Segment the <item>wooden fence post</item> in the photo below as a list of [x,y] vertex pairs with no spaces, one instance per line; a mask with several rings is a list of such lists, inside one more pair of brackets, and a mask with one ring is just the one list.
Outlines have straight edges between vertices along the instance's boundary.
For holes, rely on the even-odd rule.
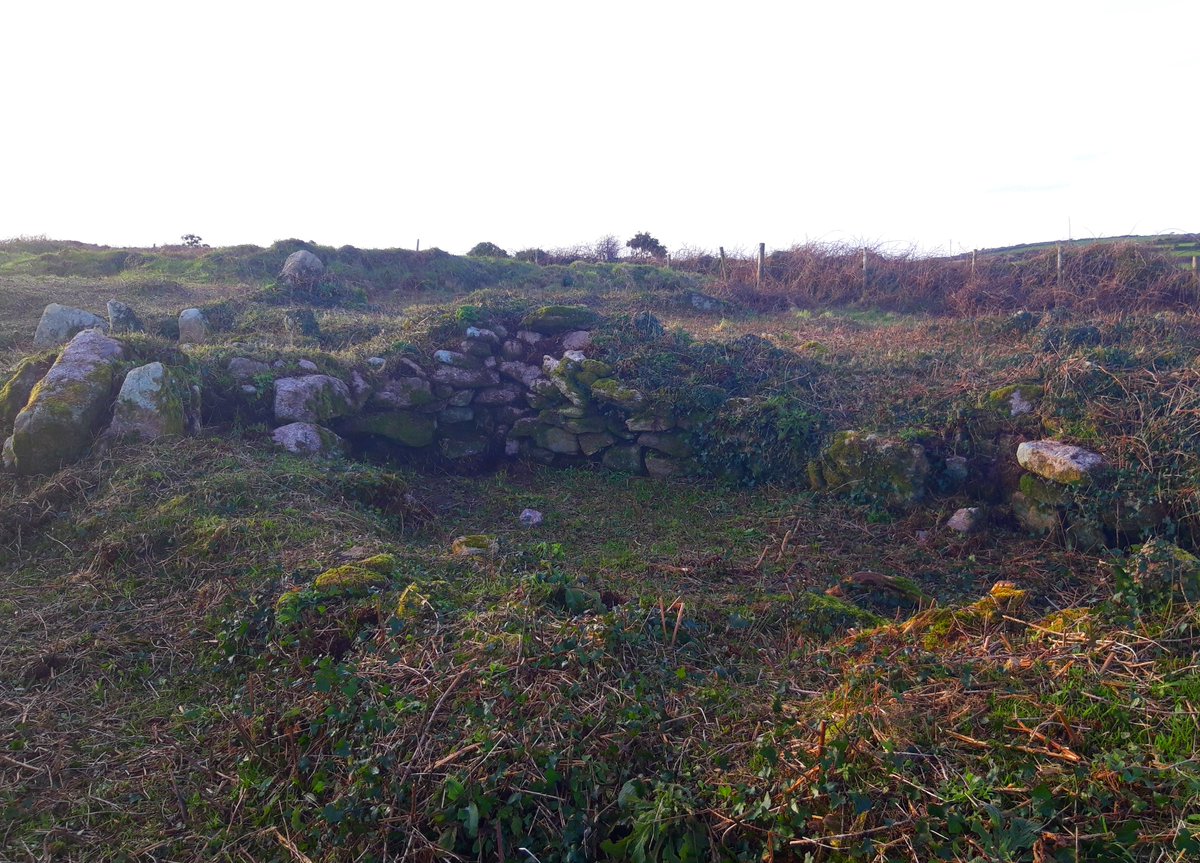
[[720,261],[720,275],[722,279],[727,278],[726,259],[725,251],[723,247],[719,247]]
[[765,264],[765,243],[760,242],[759,246],[757,262],[756,279],[756,286],[761,286]]
[[973,278],[976,271],[976,262],[977,250],[973,249],[971,255],[971,274]]

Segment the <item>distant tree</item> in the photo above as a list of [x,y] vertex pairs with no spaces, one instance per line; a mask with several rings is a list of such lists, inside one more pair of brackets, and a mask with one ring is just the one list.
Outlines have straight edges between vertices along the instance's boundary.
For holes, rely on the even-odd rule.
[[513,254],[514,258],[521,261],[536,263],[542,263],[547,259],[548,255],[546,251],[539,248],[528,248],[517,251]]
[[493,243],[484,241],[477,244],[468,252],[468,256],[476,256],[499,257],[507,258],[509,255],[506,250]]
[[200,247],[202,244],[202,238],[198,235],[189,233],[181,236],[181,239],[184,245],[188,247]]
[[667,250],[660,241],[656,239],[647,232],[638,232],[634,237],[627,241],[626,246],[633,250],[635,253],[647,255],[656,258],[661,258],[666,256]]
[[620,252],[621,247],[619,239],[614,235],[609,234],[603,237],[596,242],[593,251],[593,255],[595,259],[601,262],[613,262],[617,260]]

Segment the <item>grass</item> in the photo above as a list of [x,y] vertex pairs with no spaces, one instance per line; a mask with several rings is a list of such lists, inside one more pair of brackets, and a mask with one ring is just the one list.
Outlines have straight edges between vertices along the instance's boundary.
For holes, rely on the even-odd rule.
[[[292,363],[305,356],[334,372],[405,343],[424,350],[438,343],[463,304],[506,315],[551,301],[585,302],[617,323],[596,341],[625,377],[664,399],[686,400],[711,382],[763,408],[721,420],[753,433],[749,447],[804,458],[835,430],[864,427],[925,445],[935,465],[958,453],[973,464],[973,485],[937,487],[913,509],[810,492],[800,477],[773,470],[749,486],[704,479],[659,481],[591,470],[519,466],[472,478],[386,463],[317,463],[275,454],[255,417],[218,417],[201,438],[92,455],[50,477],[0,480],[0,859],[21,860],[704,860],[1176,860],[1199,854],[1200,611],[1184,604],[1139,611],[1114,601],[1113,555],[1028,536],[1011,522],[984,466],[1008,462],[1017,439],[1051,433],[1097,446],[1117,468],[1107,497],[1083,496],[1071,505],[1096,521],[1114,508],[1161,500],[1171,518],[1156,529],[1195,549],[1196,392],[1200,329],[1191,314],[1049,316],[1032,332],[1014,331],[1007,316],[936,317],[872,310],[691,313],[676,296],[691,277],[650,268],[547,267],[532,281],[399,288],[370,284],[352,307],[313,304],[322,335],[303,338],[283,325],[289,309],[262,280],[218,279],[195,268],[205,251],[163,255],[180,272],[164,283],[118,275],[33,275],[30,262],[63,250],[53,243],[0,260],[0,359],[9,366],[26,353],[41,304],[53,300],[99,310],[110,295],[131,303],[149,323],[196,304],[210,308],[220,340],[191,354],[212,396],[225,358],[244,351]],[[396,558],[385,584],[349,591],[317,589],[320,572],[379,554]],[[998,414],[987,393],[1019,382],[1041,391],[1035,413],[1020,419]],[[671,332],[650,351],[622,335],[621,320],[649,308]],[[942,527],[955,508],[984,500],[993,510],[987,533],[963,537]],[[1100,345],[1045,349],[1046,328],[1098,327]],[[456,536],[494,535],[497,555],[466,559],[449,553]],[[916,588],[894,593],[863,588],[862,574]],[[528,506],[544,513],[540,527],[522,528],[517,515]],[[166,341],[144,337],[138,355],[173,350]],[[1115,544],[1127,549],[1141,537],[1128,528]]]

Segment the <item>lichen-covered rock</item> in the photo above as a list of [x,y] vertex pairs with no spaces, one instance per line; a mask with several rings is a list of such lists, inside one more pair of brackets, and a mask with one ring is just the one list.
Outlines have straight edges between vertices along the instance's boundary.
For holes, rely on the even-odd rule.
[[467,353],[443,349],[434,352],[433,357],[436,362],[445,365],[460,369],[476,370],[482,368],[481,358]]
[[554,426],[574,434],[597,433],[604,431],[606,427],[605,419],[601,416],[578,408],[567,408],[547,409],[540,412],[537,418],[544,424]]
[[957,510],[946,523],[946,527],[957,532],[965,534],[972,534],[981,529],[985,520],[984,511],[979,507],[968,507]]
[[0,435],[7,435],[12,429],[13,423],[17,415],[25,406],[34,388],[50,369],[56,358],[53,354],[32,356],[21,361],[14,371],[0,388]]
[[13,449],[13,439],[11,435],[4,439],[3,448],[0,451],[0,467],[5,471],[11,472],[16,470],[15,453]]
[[810,466],[810,480],[815,488],[845,493],[864,493],[895,505],[906,505],[923,498],[930,467],[924,449],[919,445],[858,431],[844,431],[836,434],[819,459]]
[[577,330],[565,334],[562,338],[562,345],[565,350],[583,350],[591,344],[592,337],[590,332],[586,330]]
[[523,393],[518,388],[510,384],[503,384],[497,387],[479,389],[475,395],[474,403],[483,406],[498,406],[511,404],[521,399]]
[[1099,454],[1079,447],[1051,440],[1022,442],[1017,449],[1017,462],[1027,470],[1052,481],[1064,484],[1080,483],[1094,476],[1104,467],[1104,460]]
[[661,432],[670,430],[676,427],[677,423],[676,418],[671,413],[663,411],[642,413],[628,418],[625,423],[626,429],[631,432]]
[[516,361],[504,361],[499,363],[498,368],[500,375],[522,385],[527,389],[532,388],[535,382],[543,378],[543,373],[540,367]]
[[348,436],[370,435],[382,438],[405,446],[417,448],[429,446],[434,441],[437,424],[434,415],[408,410],[396,410],[392,411],[365,413],[352,416],[340,422],[336,426],[341,433]]
[[143,322],[131,307],[124,303],[111,298],[107,303],[106,309],[109,321],[109,332],[115,334],[121,333],[142,332],[144,328]]
[[86,329],[75,336],[31,393],[27,403],[15,418],[12,438],[12,469],[24,475],[49,472],[77,459],[86,451],[100,422],[104,419],[113,397],[117,366],[124,356],[123,346],[97,329]]
[[578,436],[563,429],[553,426],[541,426],[534,435],[537,446],[555,453],[570,455],[578,454],[580,450]]
[[278,423],[306,422],[319,424],[335,418],[345,416],[353,411],[352,394],[345,383],[331,376],[318,374],[298,377],[282,378],[275,381],[274,415]]
[[66,342],[85,329],[96,328],[106,332],[109,324],[102,318],[90,312],[56,303],[51,303],[45,307],[36,329],[34,337],[34,346],[40,349],[58,346]]
[[1061,523],[1060,509],[1056,506],[1039,501],[1019,491],[1012,494],[1011,501],[1011,506],[1014,517],[1021,526],[1031,533],[1038,535],[1048,534],[1058,529]]
[[603,378],[594,381],[589,388],[592,398],[599,402],[610,404],[621,410],[630,412],[639,411],[645,406],[646,398],[642,392],[632,387],[627,386],[613,378]]
[[323,427],[310,423],[297,422],[282,426],[274,430],[272,437],[274,443],[289,453],[301,455],[312,455],[332,457],[343,455],[345,451],[345,443],[337,434]]
[[432,381],[436,384],[446,385],[456,389],[479,389],[495,386],[500,383],[500,378],[498,373],[492,369],[486,368],[471,369],[442,364],[433,370],[431,377]]
[[1125,574],[1142,605],[1153,606],[1174,602],[1200,603],[1200,559],[1164,540],[1154,539],[1143,544],[1133,556],[1125,568]]
[[597,432],[595,433],[583,433],[578,436],[580,448],[584,455],[590,457],[600,452],[616,443],[616,438],[611,434],[607,432]]
[[115,403],[113,419],[106,433],[109,438],[149,441],[164,437],[181,436],[197,430],[199,419],[199,404],[195,403],[194,392],[189,383],[159,361],[132,369],[126,376]]
[[183,344],[200,344],[208,341],[211,334],[209,323],[206,317],[201,310],[194,308],[184,309],[180,314],[178,319],[179,333],[179,342]]
[[1035,385],[1012,385],[992,391],[987,398],[990,405],[1001,408],[1007,416],[1015,418],[1032,412],[1041,400],[1043,393],[1042,387]]
[[379,554],[354,563],[345,564],[325,571],[315,578],[314,588],[319,591],[340,593],[344,594],[365,592],[371,588],[386,585],[395,571],[396,561],[392,554]]
[[704,312],[717,312],[721,311],[726,307],[726,303],[719,299],[694,290],[687,290],[684,297],[686,304],[694,310]]
[[543,307],[527,315],[522,322],[522,330],[553,335],[574,331],[590,329],[595,323],[598,317],[591,309],[579,306],[552,305]]
[[451,548],[451,554],[456,556],[481,557],[487,557],[494,556],[499,550],[499,542],[494,536],[486,535],[467,535],[456,538],[453,542]]
[[279,275],[281,280],[295,287],[310,287],[320,280],[324,273],[325,268],[323,262],[314,254],[306,250],[299,250],[289,255],[284,264]]
[[401,377],[387,382],[373,392],[369,400],[371,406],[396,409],[403,409],[426,406],[436,401],[431,389],[430,381],[416,377]]

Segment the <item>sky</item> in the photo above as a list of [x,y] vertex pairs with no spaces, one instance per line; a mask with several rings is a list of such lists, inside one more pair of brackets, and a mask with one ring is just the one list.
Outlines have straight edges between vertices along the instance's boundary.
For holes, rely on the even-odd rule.
[[363,2],[12,2],[2,12],[0,238],[41,235],[113,245],[161,245],[193,232],[213,246],[296,238],[337,246],[441,248],[458,253],[485,239],[508,249],[565,247],[647,230],[672,250],[778,248],[810,241],[863,243],[941,252],[1071,237],[1200,231],[1197,84],[1200,79],[1200,2],[1139,2],[778,2]]

